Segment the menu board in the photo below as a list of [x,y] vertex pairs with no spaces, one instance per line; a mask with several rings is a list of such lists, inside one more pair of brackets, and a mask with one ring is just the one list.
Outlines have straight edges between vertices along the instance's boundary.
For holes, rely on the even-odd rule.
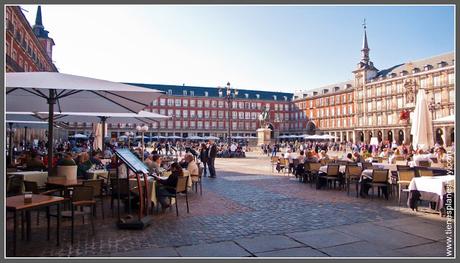
[[148,169],[146,165],[135,155],[128,149],[116,149],[115,152],[118,157],[134,172],[136,173],[140,173],[149,174]]

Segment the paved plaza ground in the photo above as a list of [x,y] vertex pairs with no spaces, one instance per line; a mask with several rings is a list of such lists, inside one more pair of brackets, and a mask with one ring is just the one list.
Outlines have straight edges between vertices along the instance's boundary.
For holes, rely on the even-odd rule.
[[[177,218],[174,209],[154,215],[152,224],[143,231],[120,230],[115,227],[116,217],[110,217],[109,198],[106,203],[109,216],[102,220],[99,212],[96,227],[96,236],[92,235],[88,219],[85,225],[78,219],[75,244],[70,245],[70,224],[66,221],[63,228],[61,247],[55,246],[54,240],[46,241],[46,225],[44,215],[40,225],[32,224],[32,241],[18,241],[18,256],[105,257],[310,257],[446,257],[446,219],[436,214],[411,211],[404,206],[399,207],[394,200],[356,198],[353,192],[349,197],[344,190],[317,190],[309,185],[300,183],[291,176],[272,173],[268,158],[256,153],[249,153],[246,159],[216,159],[217,179],[203,178],[203,195],[190,193],[190,213],[187,214],[183,198],[179,199],[180,214]],[[12,221],[8,220],[7,245],[12,243]],[[11,253],[11,244],[7,249]]]

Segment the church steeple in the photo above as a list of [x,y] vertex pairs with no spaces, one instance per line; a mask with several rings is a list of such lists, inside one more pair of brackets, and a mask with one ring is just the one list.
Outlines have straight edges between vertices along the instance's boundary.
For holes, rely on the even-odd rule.
[[42,20],[41,6],[38,6],[35,22],[35,24],[33,27],[33,31],[35,35],[39,38],[48,38],[48,34],[49,32],[45,30],[43,25]]
[[366,27],[366,21],[364,18],[363,26],[364,32],[363,41],[363,45],[361,51],[361,62],[364,64],[368,65],[370,60],[369,57],[369,52],[370,50],[368,46],[367,36]]
[[48,55],[51,60],[52,58],[52,48],[55,44],[53,40],[53,39],[48,36],[49,32],[45,29],[43,25],[42,18],[41,6],[38,6],[36,15],[35,24],[32,29],[34,34],[35,34],[38,39],[47,52]]

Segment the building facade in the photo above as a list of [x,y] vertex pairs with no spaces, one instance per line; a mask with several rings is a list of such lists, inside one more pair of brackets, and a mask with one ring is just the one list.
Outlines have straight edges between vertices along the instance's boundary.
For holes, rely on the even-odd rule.
[[[330,85],[307,92],[302,92],[294,94],[294,102],[298,105],[305,105],[304,110],[310,120],[309,127],[313,127],[322,132],[336,136],[341,141],[364,142],[369,143],[371,137],[377,137],[379,141],[386,140],[401,143],[407,143],[411,141],[410,129],[418,91],[423,88],[427,94],[433,120],[448,116],[455,115],[455,53],[453,52],[415,61],[399,64],[383,70],[378,70],[370,59],[370,49],[368,44],[366,27],[364,27],[363,45],[361,51],[361,59],[353,73],[353,80]],[[435,141],[441,144],[450,145],[454,142],[454,122],[440,122],[433,125]],[[336,99],[346,94],[346,101]],[[410,116],[408,120],[400,117],[406,115]]]
[[19,6],[6,6],[5,11],[5,50],[6,72],[16,72],[39,71],[56,72],[58,71],[52,60],[52,49],[54,45],[53,39],[48,36],[48,31],[45,30],[42,22],[41,7],[38,7],[35,25],[31,27]]
[[[154,100],[146,110],[171,117],[171,119],[152,123],[147,136],[179,136],[183,138],[190,136],[214,136],[227,139],[228,129],[230,125],[231,137],[240,136],[256,136],[256,130],[260,127],[259,116],[264,110],[268,110],[268,126],[272,131],[272,138],[277,138],[280,134],[297,133],[301,134],[305,130],[307,121],[305,113],[292,103],[292,93],[275,92],[248,90],[238,90],[238,95],[232,100],[230,109],[224,94],[225,90],[220,95],[219,88],[207,87],[185,86],[127,83],[133,85],[160,90],[165,93]],[[109,124],[108,129],[113,139],[128,131],[134,131],[136,124],[121,124]],[[89,131],[91,123],[77,123],[74,131]]]

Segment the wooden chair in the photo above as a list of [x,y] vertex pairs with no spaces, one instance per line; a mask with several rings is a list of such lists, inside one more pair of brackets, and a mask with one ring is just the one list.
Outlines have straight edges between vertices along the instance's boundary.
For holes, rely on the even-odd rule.
[[362,162],[361,165],[363,169],[364,170],[369,169],[373,169],[373,167],[372,163],[368,162]]
[[[103,188],[103,184],[104,180],[102,179],[98,179],[96,180],[89,180],[83,181],[83,185],[85,186],[89,186],[93,188],[93,196],[96,202],[97,202],[96,198],[97,199],[100,201],[101,205],[101,211],[103,220],[105,218],[104,213],[104,201]],[[96,211],[96,210],[97,209],[93,210]]]
[[372,182],[370,183],[372,190],[372,197],[370,198],[373,198],[374,194],[374,187],[386,187],[387,195],[387,201],[388,199],[388,195],[389,185],[388,180],[389,174],[389,170],[387,169],[373,169],[373,175]]
[[[134,197],[134,195],[130,195],[129,192],[129,179],[125,178],[121,178],[117,179],[116,177],[111,177],[110,180],[110,184],[111,192],[110,190],[111,196],[111,203],[112,217],[113,215],[113,206],[114,200],[120,198],[120,200],[124,200],[126,203],[131,201]],[[127,211],[128,206],[125,206],[125,210]]]
[[[87,186],[83,186],[79,185],[74,187],[72,196],[70,200],[71,211],[62,211],[60,216],[64,217],[71,218],[71,243],[74,244],[75,222],[75,218],[78,216],[82,216],[82,221],[85,225],[85,215],[90,215],[91,226],[93,235],[95,234],[94,219],[96,205],[96,201],[94,199],[93,187]],[[47,211],[47,217],[52,216],[57,218],[57,214],[51,214],[48,208]],[[59,191],[57,190],[46,191],[46,194],[50,194],[54,191]],[[91,208],[88,212],[85,208]]]
[[279,157],[277,156],[272,156],[271,158],[271,162],[272,172],[274,172],[274,170],[279,160]]
[[[39,188],[37,182],[33,181],[23,181],[24,185],[24,188],[25,192],[30,192],[33,194],[40,194],[44,193],[46,189],[44,188]],[[38,209],[37,212],[37,217],[36,221],[37,225],[39,225],[40,211],[42,210]]]
[[192,180],[192,189],[195,188],[195,192],[197,193],[198,189],[198,184],[200,187],[200,195],[202,195],[202,180],[203,170],[204,168],[200,165],[198,166],[199,170],[199,174],[197,175],[191,175],[191,178],[195,178],[197,180]]
[[409,190],[407,189],[411,181],[415,176],[415,171],[413,170],[400,170],[402,171],[398,171],[398,182],[397,180],[398,188],[398,205],[400,205],[401,201],[401,194],[402,192],[406,192],[407,193],[407,197],[409,197]]
[[305,177],[306,177],[304,181],[310,183],[310,186],[313,187],[313,184],[317,182],[317,180],[321,165],[321,163],[308,162],[304,164],[305,172]]
[[397,169],[397,171],[407,170],[411,170],[411,167],[407,165],[396,165]]
[[172,187],[162,186],[169,189],[168,193],[163,194],[162,196],[159,192],[158,197],[168,197],[171,205],[172,201],[172,198],[175,198],[176,202],[176,216],[179,216],[178,203],[178,198],[177,198],[179,193],[184,193],[186,198],[187,212],[188,214],[189,212],[189,207],[187,190],[187,186],[189,178],[189,176],[179,176],[177,182],[176,187]]
[[296,170],[298,165],[299,165],[299,159],[295,158],[296,159],[293,159],[292,167],[289,167],[289,169],[288,173],[296,174]]
[[350,191],[350,184],[353,183],[355,184],[356,188],[356,197],[358,197],[359,193],[359,182],[362,172],[362,167],[360,167],[356,165],[347,165],[346,170],[345,176],[347,191],[347,195],[349,195]]
[[430,161],[425,160],[422,160],[418,161],[418,166],[423,167],[430,167],[431,165]]
[[335,188],[335,183],[340,180],[339,175],[340,177],[339,169],[340,165],[334,164],[329,164],[327,167],[327,172],[325,176],[322,178],[325,178],[327,182],[328,187],[330,182],[331,186],[333,181],[334,183],[334,190]]
[[433,171],[434,170],[426,169],[421,168],[423,169],[418,168],[420,169],[416,169],[416,174],[417,172],[418,177],[430,177],[434,176]]

